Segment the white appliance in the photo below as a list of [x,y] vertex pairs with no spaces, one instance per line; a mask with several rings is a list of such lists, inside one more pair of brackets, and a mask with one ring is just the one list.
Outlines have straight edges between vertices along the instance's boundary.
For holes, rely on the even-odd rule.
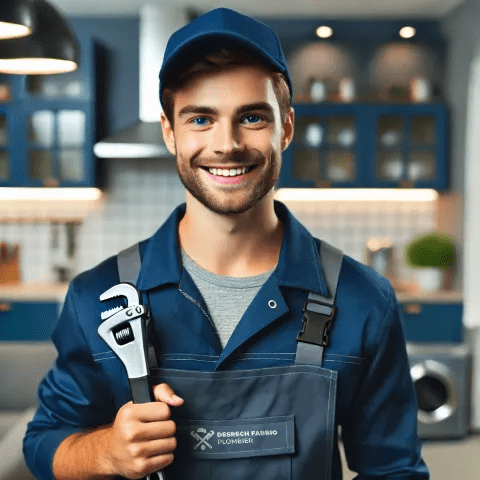
[[408,343],[407,348],[410,364],[410,372],[413,379],[418,401],[418,430],[420,438],[427,439],[460,438],[469,434],[470,425],[471,350],[467,344],[439,343],[434,344]]

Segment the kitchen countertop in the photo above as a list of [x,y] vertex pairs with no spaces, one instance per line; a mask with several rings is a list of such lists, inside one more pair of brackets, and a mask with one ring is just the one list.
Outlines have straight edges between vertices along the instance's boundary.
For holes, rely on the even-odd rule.
[[425,291],[420,290],[415,292],[397,292],[397,298],[400,303],[463,303],[463,295],[461,291],[455,290]]
[[45,284],[29,283],[11,283],[9,284],[0,284],[0,301],[22,301],[59,302],[59,303],[63,302],[68,288],[68,283]]

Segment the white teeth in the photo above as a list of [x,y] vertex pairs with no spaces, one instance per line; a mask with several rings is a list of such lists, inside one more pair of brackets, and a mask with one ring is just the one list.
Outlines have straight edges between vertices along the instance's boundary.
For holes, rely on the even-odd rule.
[[212,168],[208,168],[209,173],[215,175],[228,177],[226,176],[234,176],[244,174],[249,170],[249,167],[241,167],[243,168],[222,169]]

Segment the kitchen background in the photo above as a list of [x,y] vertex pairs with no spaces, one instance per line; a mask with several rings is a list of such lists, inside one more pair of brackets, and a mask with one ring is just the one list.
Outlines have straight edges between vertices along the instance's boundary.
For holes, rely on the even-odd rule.
[[[54,282],[58,280],[58,266],[64,266],[72,270],[72,274],[91,267],[122,249],[154,233],[177,205],[185,201],[184,187],[178,179],[174,160],[143,160],[136,162],[121,160],[112,161],[108,166],[108,190],[96,208],[87,214],[76,228],[74,257],[68,259],[68,226],[56,222],[0,223],[0,238],[9,243],[20,245],[20,268],[22,280],[27,283]],[[367,241],[372,238],[390,239],[397,250],[398,275],[404,278],[415,279],[415,271],[404,264],[402,251],[406,243],[416,236],[436,229],[437,219],[437,203],[433,201],[402,202],[398,201],[306,201],[285,200],[286,204],[310,230],[315,235],[342,248],[344,252],[365,263],[367,259]],[[51,216],[53,211],[41,212],[38,207],[30,211],[22,209],[20,215],[36,216],[40,215]],[[63,205],[59,211],[60,216],[65,216],[65,209]],[[9,214],[18,216],[19,212],[11,208]]]
[[[480,413],[479,397],[480,303],[480,262],[475,248],[480,231],[478,208],[480,197],[480,5],[478,0],[452,0],[445,2],[412,0],[387,8],[384,2],[344,2],[323,2],[324,13],[308,15],[308,1],[293,14],[277,4],[275,16],[267,5],[256,16],[272,26],[283,42],[291,67],[298,102],[310,103],[310,95],[317,91],[319,104],[339,103],[337,90],[342,78],[354,78],[355,101],[345,99],[346,111],[340,116],[358,119],[357,125],[366,125],[370,107],[356,111],[357,105],[390,103],[394,106],[433,104],[447,110],[445,133],[435,149],[444,147],[446,172],[437,164],[437,176],[428,184],[436,194],[399,200],[387,195],[373,200],[316,199],[319,190],[305,190],[308,200],[293,199],[280,190],[278,194],[313,234],[343,249],[345,253],[363,262],[370,262],[367,243],[374,238],[393,246],[393,281],[404,309],[407,333],[414,348],[408,352],[413,364],[431,360],[452,370],[445,384],[437,385],[443,377],[433,374],[423,387],[435,390],[433,404],[426,404],[426,411],[455,403],[455,413],[444,421],[425,420],[425,454],[432,466],[432,480],[456,479],[469,480],[478,477]],[[81,187],[100,186],[102,196],[87,200],[14,200],[5,195],[0,202],[0,242],[18,246],[19,283],[0,284],[0,364],[0,384],[12,377],[6,364],[33,366],[29,360],[11,356],[12,338],[46,340],[66,290],[66,280],[154,232],[184,198],[184,189],[177,177],[174,158],[163,155],[152,158],[99,158],[95,162],[92,151],[96,138],[86,133],[79,142],[98,173],[87,182]],[[0,116],[15,118],[15,104],[8,104],[22,88],[51,99],[36,106],[34,96],[24,95],[24,109],[48,110],[60,92],[70,91],[79,97],[70,103],[59,101],[52,110],[84,111],[83,125],[97,134],[97,140],[108,139],[141,120],[151,122],[158,119],[157,86],[145,85],[145,75],[155,78],[158,70],[158,53],[169,31],[202,9],[202,3],[181,12],[170,3],[159,11],[156,5],[110,13],[121,4],[105,2],[100,13],[89,0],[77,1],[59,0],[50,2],[63,12],[82,47],[83,64],[78,71],[23,84],[1,75],[0,84],[10,85],[10,95]],[[425,293],[418,288],[418,270],[405,264],[404,249],[415,237],[434,231],[447,235],[455,242],[456,262],[439,292]],[[352,170],[336,172],[328,182],[302,163],[283,183],[303,187],[359,187],[361,182],[371,187],[424,186],[412,177],[398,181],[398,165],[384,175],[383,185],[375,182],[362,163],[360,179],[351,180]],[[48,150],[50,144],[41,139],[49,122],[56,123],[45,115],[32,122],[33,133],[25,126],[12,133],[17,149],[0,140],[0,184],[12,186],[2,179],[2,152],[7,152],[15,163],[32,150]],[[10,393],[0,393],[0,464],[12,465],[12,452],[5,447],[21,415],[15,386]],[[376,148],[368,130],[340,120],[352,135],[359,161],[373,157]],[[412,78],[426,79],[427,100],[412,101]],[[316,41],[309,32],[319,24],[333,25],[335,37]],[[418,34],[411,40],[392,40],[402,25],[415,25]],[[146,17],[157,17],[157,27],[165,26],[166,33],[148,30],[142,23]],[[255,15],[253,2],[229,3],[232,7]],[[44,172],[37,172],[36,178],[25,181],[28,186],[42,186]],[[101,46],[102,64],[96,64],[92,41]],[[151,44],[154,58],[145,58],[139,45]],[[322,133],[317,127],[309,133],[314,146]],[[296,160],[292,152],[284,160],[288,169]],[[309,78],[325,79],[314,90]],[[31,327],[32,317],[44,327]],[[444,114],[435,110],[440,125]],[[317,180],[304,183],[310,174]],[[79,136],[74,127],[66,132]],[[452,376],[462,380],[453,386]],[[420,352],[414,341],[422,341]]]

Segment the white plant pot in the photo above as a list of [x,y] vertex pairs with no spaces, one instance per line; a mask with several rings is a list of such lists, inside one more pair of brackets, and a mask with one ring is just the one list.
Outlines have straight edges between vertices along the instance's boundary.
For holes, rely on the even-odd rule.
[[442,288],[443,273],[443,269],[439,268],[429,267],[424,267],[417,270],[417,278],[420,286],[422,290],[429,291],[436,291]]

